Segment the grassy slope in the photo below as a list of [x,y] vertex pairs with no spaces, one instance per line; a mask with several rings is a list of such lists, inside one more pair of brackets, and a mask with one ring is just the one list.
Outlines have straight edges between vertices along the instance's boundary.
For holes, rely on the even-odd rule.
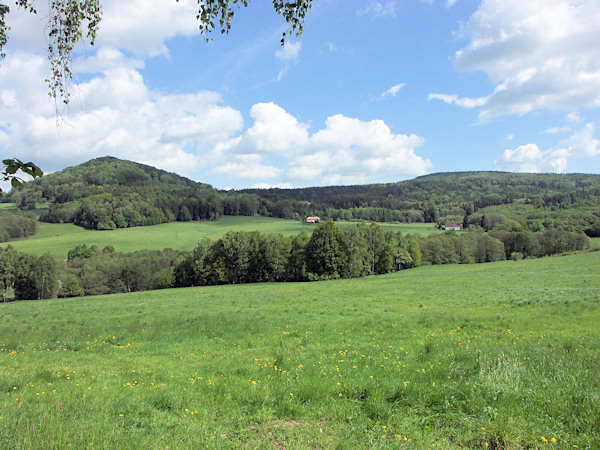
[[324,282],[194,288],[76,299],[0,304],[0,440],[7,447],[231,447],[248,446],[365,448],[392,445],[402,448],[483,448],[486,442],[497,448],[545,447],[544,440],[557,439],[556,448],[600,448],[600,252],[552,258],[475,265],[423,267],[386,276]]
[[[257,216],[251,217],[225,216],[217,221],[177,222],[144,227],[137,227],[105,231],[87,230],[72,224],[52,224],[40,223],[38,233],[33,237],[11,241],[0,246],[11,245],[20,251],[38,255],[49,252],[57,259],[66,259],[69,250],[80,244],[95,245],[101,248],[110,244],[118,251],[128,252],[145,249],[158,249],[171,248],[181,250],[191,250],[202,236],[219,237],[229,230],[259,231],[267,233],[297,234],[304,230],[311,233],[315,225],[305,225],[296,221]],[[397,230],[407,233],[416,233],[427,234],[435,231],[433,224],[381,224],[384,229]],[[346,223],[338,223],[343,227]]]

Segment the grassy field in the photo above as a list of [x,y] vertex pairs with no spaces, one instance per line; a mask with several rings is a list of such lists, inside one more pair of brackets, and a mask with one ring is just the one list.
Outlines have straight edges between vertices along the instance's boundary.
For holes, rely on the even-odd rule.
[[322,282],[192,288],[76,299],[1,304],[0,320],[0,440],[5,448],[167,448],[310,447],[363,448],[600,448],[600,252],[560,257],[473,265],[431,266],[365,279]]
[[[296,221],[258,216],[251,217],[235,216],[225,216],[216,221],[186,222],[176,222],[144,227],[137,227],[105,231],[87,230],[72,224],[57,224],[39,223],[39,230],[36,235],[25,239],[14,240],[0,245],[4,246],[11,245],[19,251],[39,255],[49,252],[54,257],[61,260],[66,259],[69,250],[80,244],[95,245],[101,248],[107,245],[113,245],[117,251],[129,252],[138,250],[171,248],[181,250],[191,250],[202,236],[218,238],[229,230],[259,231],[267,233],[281,233],[287,235],[297,234],[303,231],[311,232],[316,227]],[[432,224],[380,224],[385,230],[398,230],[404,233],[415,233],[428,234],[437,231]],[[342,228],[350,223],[338,222]]]

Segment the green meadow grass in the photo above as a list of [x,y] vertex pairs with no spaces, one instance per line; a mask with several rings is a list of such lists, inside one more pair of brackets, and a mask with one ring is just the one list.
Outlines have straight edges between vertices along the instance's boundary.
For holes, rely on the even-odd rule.
[[[38,255],[48,252],[55,258],[61,260],[66,259],[69,250],[80,244],[95,245],[101,248],[107,245],[113,245],[117,251],[128,252],[145,249],[158,250],[169,248],[180,250],[191,250],[203,236],[218,238],[229,230],[248,231],[258,230],[265,233],[281,233],[285,235],[297,234],[303,231],[312,232],[317,225],[303,224],[298,221],[256,216],[251,217],[237,216],[225,216],[216,221],[175,222],[151,226],[102,231],[85,229],[71,224],[57,224],[39,223],[39,230],[37,234],[29,238],[14,240],[0,244],[0,246],[12,245],[18,251]],[[385,229],[413,233],[429,234],[437,231],[432,224],[380,224]],[[345,222],[337,222],[343,227],[351,223]]]
[[600,448],[600,252],[550,258],[471,265],[431,266],[362,279],[307,283],[269,284],[192,288],[73,299],[0,304],[0,440],[5,448],[190,448],[287,447],[384,448]]

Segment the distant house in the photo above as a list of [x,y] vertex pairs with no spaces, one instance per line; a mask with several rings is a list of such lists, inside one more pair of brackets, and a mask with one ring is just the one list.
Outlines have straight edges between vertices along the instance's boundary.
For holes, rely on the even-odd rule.
[[444,229],[448,231],[452,230],[456,231],[460,231],[462,228],[460,224],[453,223],[449,223],[444,225]]
[[307,223],[320,223],[321,220],[320,217],[316,216],[308,216],[306,220]]

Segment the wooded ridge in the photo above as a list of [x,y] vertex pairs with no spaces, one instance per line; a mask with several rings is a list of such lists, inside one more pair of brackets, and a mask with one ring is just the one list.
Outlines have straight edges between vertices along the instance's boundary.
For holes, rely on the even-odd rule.
[[346,186],[334,186],[293,189],[249,189],[238,191],[220,191],[207,184],[200,183],[153,167],[110,157],[102,157],[40,178],[10,192],[2,201],[16,203],[23,209],[30,209],[43,202],[50,202],[50,208],[39,219],[48,222],[71,222],[89,229],[111,229],[176,221],[213,220],[224,215],[257,215],[301,219],[316,215],[323,219],[413,223],[430,222],[439,224],[456,223],[465,228],[481,228],[488,231],[498,226],[514,230],[524,229],[537,232],[552,229],[583,232],[592,237],[600,235],[600,174],[542,174],[491,172],[458,172],[433,174],[395,183]]

